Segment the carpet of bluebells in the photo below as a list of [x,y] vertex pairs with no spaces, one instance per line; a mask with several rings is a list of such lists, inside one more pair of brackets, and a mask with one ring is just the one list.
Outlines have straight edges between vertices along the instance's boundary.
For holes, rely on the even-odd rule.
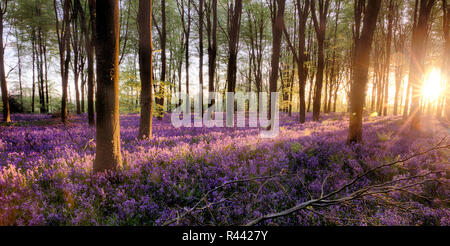
[[[121,115],[121,136],[123,167],[120,171],[98,174],[92,173],[92,165],[95,154],[95,128],[88,127],[86,115],[72,117],[67,125],[60,124],[58,119],[45,115],[12,115],[13,124],[0,126],[0,225],[161,225],[176,218],[170,225],[242,225],[262,215],[284,210],[311,199],[319,197],[323,188],[325,193],[338,189],[366,170],[376,166],[396,161],[432,147],[450,134],[448,123],[429,118],[424,125],[424,132],[419,135],[409,134],[401,117],[366,117],[364,125],[364,144],[345,145],[349,118],[339,114],[329,114],[319,122],[298,123],[295,116],[281,115],[279,137],[272,139],[261,139],[257,128],[173,128],[168,115],[162,120],[154,119],[152,140],[137,140],[139,115]],[[381,169],[363,178],[335,197],[339,198],[366,186],[403,178],[429,171],[435,172],[427,177],[433,181],[411,186],[406,192],[398,191],[363,197],[324,207],[312,207],[281,217],[264,221],[259,225],[450,225],[450,186],[449,149],[445,148],[421,155],[391,167]],[[247,180],[222,186],[228,181]],[[251,178],[274,176],[266,179]],[[200,205],[190,211],[200,200]]]

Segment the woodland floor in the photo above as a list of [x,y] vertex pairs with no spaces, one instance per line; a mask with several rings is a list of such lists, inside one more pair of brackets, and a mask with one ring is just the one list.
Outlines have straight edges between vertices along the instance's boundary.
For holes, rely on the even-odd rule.
[[[69,125],[60,124],[58,119],[45,115],[12,115],[13,124],[0,126],[0,225],[241,225],[266,214],[282,211],[340,189],[365,172],[380,165],[391,163],[396,164],[372,172],[328,199],[341,202],[313,204],[286,216],[263,221],[259,225],[450,225],[450,193],[449,140],[450,128],[449,123],[429,116],[423,119],[423,132],[412,134],[401,117],[365,117],[364,122],[364,144],[349,146],[345,144],[348,127],[348,118],[341,114],[324,115],[322,122],[311,122],[311,115],[306,124],[299,124],[295,116],[282,115],[280,119],[280,135],[273,139],[260,139],[258,128],[173,128],[168,115],[162,120],[153,119],[153,138],[149,140],[136,140],[140,115],[121,115],[121,136],[124,170],[106,174],[92,174],[92,164],[95,154],[95,128],[87,126],[87,115],[71,116]],[[378,185],[386,189],[377,188],[360,196],[350,196],[356,191]],[[416,154],[437,146],[446,146],[421,155]],[[414,155],[418,155],[406,161],[400,161]]]

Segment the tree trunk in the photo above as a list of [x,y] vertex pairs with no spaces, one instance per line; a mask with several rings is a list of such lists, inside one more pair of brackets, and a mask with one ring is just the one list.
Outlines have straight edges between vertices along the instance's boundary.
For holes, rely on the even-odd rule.
[[447,3],[447,0],[442,0],[443,6],[443,22],[444,38],[445,42],[444,47],[444,59],[443,63],[444,67],[443,71],[446,71],[442,74],[445,76],[446,80],[446,87],[444,95],[445,95],[445,102],[443,98],[443,100],[442,104],[446,103],[444,104],[446,105],[441,107],[445,109],[443,113],[448,121],[450,121],[450,7]]
[[315,30],[317,35],[318,49],[317,71],[316,78],[316,85],[314,97],[313,108],[313,121],[320,121],[321,102],[321,98],[323,82],[324,77],[325,59],[324,52],[326,29],[327,16],[330,3],[330,0],[319,0],[319,18],[317,18],[316,10],[315,5],[316,5],[315,1],[311,1],[311,11],[313,19]]
[[44,55],[45,73],[45,88],[46,106],[47,104],[46,112],[49,112],[50,108],[49,101],[49,96],[48,79],[48,70],[47,53],[47,45],[45,40],[44,39],[44,43],[43,50]]
[[253,66],[253,69],[255,80],[257,96],[257,110],[259,113],[260,107],[260,92],[262,92],[262,70],[263,48],[264,50],[263,43],[263,39],[265,27],[265,23],[263,15],[258,17],[254,16],[253,21],[255,28],[255,36],[253,45],[252,49],[255,57]]
[[[122,167],[120,140],[119,105],[119,68],[118,64],[119,60],[119,0],[104,0],[96,2],[96,48],[97,70],[97,116],[97,129],[96,136],[97,141],[96,158],[94,164],[94,171],[99,172],[107,170],[116,169]],[[148,19],[151,15],[147,12]]]
[[383,112],[383,116],[387,116],[388,110],[389,87],[390,70],[391,48],[392,37],[393,27],[394,9],[393,0],[390,0],[388,10],[388,20],[386,44],[386,50],[385,71],[385,88],[384,97]]
[[298,68],[297,70],[299,81],[299,115],[300,113],[299,119],[300,123],[306,123],[306,103],[305,92],[307,77],[307,68],[305,65],[306,60],[305,49],[305,39],[306,41],[305,33],[307,18],[308,20],[310,0],[305,0],[304,3],[303,9],[301,9],[300,4],[300,0],[297,0],[298,13],[302,15],[299,18],[299,32],[298,51],[299,49],[298,56],[298,60],[297,64]]
[[[191,0],[187,0],[187,8],[188,12],[187,15],[187,19],[186,21],[184,0],[177,0],[177,6],[181,16],[182,25],[183,27],[185,46],[184,45],[185,57],[185,63],[186,89],[186,93],[189,94],[189,44],[191,25],[191,11],[190,13],[191,5]],[[188,103],[185,105],[187,106],[190,104]],[[181,88],[181,84],[180,82],[180,86]]]
[[337,109],[337,100],[339,87],[337,86],[340,84],[338,84],[335,89],[334,92],[334,97],[333,108],[333,112],[335,113]]
[[241,22],[242,6],[242,0],[236,0],[235,3],[234,9],[229,9],[228,17],[231,22],[231,26],[228,31],[229,35],[228,34],[229,40],[228,39],[229,52],[228,56],[227,77],[227,92],[235,92],[236,88],[237,72],[237,60],[239,41],[240,26]]
[[4,20],[4,15],[6,14],[7,6],[8,1],[5,1],[5,5],[0,7],[0,74],[1,90],[2,94],[3,112],[3,121],[5,122],[9,122],[11,121],[10,116],[10,108],[8,94],[7,84],[5,72],[4,55],[5,52],[3,40]]
[[81,100],[80,105],[81,103],[81,112],[84,113],[85,113],[85,90],[86,80],[84,75],[82,73],[81,80],[82,80],[81,83],[81,88],[80,86],[81,92]]
[[292,116],[293,104],[293,90],[294,86],[295,68],[295,62],[293,59],[292,65],[293,63],[292,70],[290,73],[290,80],[289,97],[289,103],[288,114],[290,118]]
[[411,130],[416,131],[420,131],[421,127],[420,123],[421,119],[420,99],[421,91],[423,85],[424,67],[424,62],[426,46],[426,41],[429,25],[429,21],[432,8],[436,0],[420,0],[420,6],[418,20],[417,24],[414,26],[411,44],[411,56],[409,74],[409,83],[412,89],[411,96]]
[[[393,113],[395,116],[399,114],[399,109],[401,106],[403,98],[403,93],[400,95],[402,86],[404,71],[404,61],[402,56],[398,56],[395,60],[395,89],[394,106]],[[395,7],[396,12],[395,13],[394,23],[395,29],[394,44],[395,52],[398,54],[403,54],[404,50],[405,42],[406,37],[404,29],[401,22],[400,5],[397,4]]]
[[[285,0],[276,0],[276,7],[274,8],[277,12],[272,21],[272,37],[273,35],[272,46],[271,71],[269,83],[269,89],[270,93],[278,92],[277,91],[278,72],[281,49],[282,33],[283,35],[284,24]],[[269,95],[270,100],[268,114],[270,120],[273,120],[274,114],[272,111],[272,107],[271,105],[275,102],[272,102],[272,97]]]
[[[66,26],[66,33],[64,38],[65,40],[66,48],[66,52],[64,64],[63,68],[64,68],[63,76],[62,80],[63,88],[62,100],[61,113],[62,122],[66,122],[68,113],[67,108],[67,103],[68,91],[67,93],[69,74],[69,66],[71,57],[70,46],[70,34],[69,27],[70,29],[70,24],[69,20],[68,20]],[[69,19],[68,15],[67,16],[67,20],[68,18]]]
[[32,48],[32,86],[32,97],[31,108],[31,112],[34,113],[35,107],[35,69],[36,71],[35,67],[36,53],[34,48],[35,44],[35,29],[33,28],[31,36]]
[[[94,65],[94,50],[96,26],[95,21],[95,10],[96,0],[89,0],[88,3],[89,7],[90,19],[91,33],[88,29],[88,25],[86,20],[87,16],[86,11],[83,10],[80,0],[75,0],[75,5],[78,9],[80,15],[82,32],[84,36],[85,42],[85,47],[87,59],[87,76],[88,98],[87,97],[88,105],[88,122],[90,126],[94,126],[95,122],[94,97],[94,86],[95,82]],[[84,102],[84,88],[82,84],[82,97]],[[82,110],[84,113],[84,103],[82,103]]]
[[[209,79],[208,83],[209,93],[215,92],[214,80],[216,67],[217,53],[217,0],[212,0],[212,7],[211,5],[208,7],[212,8],[212,24],[211,21],[211,8],[208,12],[207,21],[208,43],[208,79]],[[215,100],[213,98],[208,106],[209,108],[215,104]]]
[[[22,70],[21,51],[22,49],[19,40],[19,38],[17,38],[16,43],[17,54],[18,68],[19,90],[20,102],[22,109],[24,106],[23,99],[23,95],[22,78]],[[15,28],[15,33],[16,37],[19,37],[18,27]],[[22,33],[20,34],[21,36],[22,34]]]
[[54,7],[56,22],[56,32],[58,40],[59,51],[60,59],[61,77],[62,81],[62,89],[61,112],[61,119],[64,124],[67,119],[67,101],[68,93],[67,91],[68,87],[68,83],[70,56],[71,52],[70,51],[70,12],[71,0],[64,0],[63,7],[63,23],[61,28],[59,22],[56,0],[54,0]]
[[398,106],[399,101],[400,91],[402,80],[402,76],[401,78],[402,72],[402,66],[400,65],[396,68],[395,81],[395,90],[394,105],[394,109],[393,114],[394,116],[398,115],[398,111],[399,105]]
[[73,10],[72,19],[71,17],[72,23],[72,33],[73,31],[72,38],[72,46],[74,58],[73,63],[73,72],[74,80],[75,94],[76,108],[76,112],[77,114],[81,114],[80,96],[79,83],[80,73],[82,73],[83,72],[79,69],[80,55],[81,51],[80,53],[81,48],[80,44],[82,43],[81,38],[80,36],[79,38],[79,28],[78,23],[79,19],[78,15],[79,15],[78,7],[74,5]]
[[141,106],[141,111],[139,133],[139,139],[152,138],[152,110],[153,112],[152,77],[152,24],[151,20],[152,6],[152,1],[140,0],[139,5],[138,19],[139,27],[139,61],[141,85],[141,98],[140,102]]
[[[308,48],[307,46],[308,59],[311,61],[315,60],[313,59],[314,47],[313,36],[312,32],[313,32],[312,28],[313,28],[312,20],[311,19],[309,23],[308,39]],[[314,73],[312,68],[309,70],[311,71],[305,70],[309,72],[309,77],[307,74],[306,78],[310,77],[309,78],[310,82],[310,85],[308,97],[308,101],[307,110],[306,110],[308,113],[311,112],[310,107],[311,109],[311,104],[313,91],[314,85]]]
[[165,87],[166,79],[166,70],[167,66],[166,47],[167,40],[166,23],[166,5],[165,0],[161,0],[161,18],[162,20],[161,25],[162,32],[161,30],[161,35],[160,39],[161,43],[161,76],[160,81],[161,81],[159,89],[159,97],[157,101],[158,103],[158,107],[157,105],[158,110],[157,115],[160,120],[163,118],[164,114],[164,108],[166,92],[166,85]]
[[[334,92],[335,91],[334,87],[338,87],[339,82],[337,78],[337,77],[339,73],[338,69],[336,67],[337,63],[336,59],[336,53],[338,38],[337,36],[339,19],[340,15],[341,7],[341,0],[338,0],[336,4],[337,4],[335,15],[334,38],[334,43],[332,61],[331,69],[330,82],[330,86],[329,99],[327,112],[330,113],[331,111],[331,105],[333,100]],[[333,108],[335,108],[336,100],[335,98]]]
[[[370,52],[372,44],[374,31],[376,27],[377,19],[381,4],[381,0],[368,0],[367,6],[364,12],[364,25],[361,34],[356,31],[355,44],[355,49],[353,65],[353,74],[350,97],[350,121],[347,143],[362,142],[363,109],[365,100],[367,80],[368,80],[368,72],[370,61]],[[361,19],[362,10],[355,9],[355,21],[357,25],[359,25],[358,20]],[[361,0],[359,4],[364,4],[366,0]]]
[[[44,54],[42,35],[43,37],[43,34],[40,27],[38,29],[38,42],[37,46],[38,60],[38,81],[39,81],[38,85],[40,102],[41,108],[40,106],[40,110],[41,114],[46,112],[44,84],[45,84],[44,77],[44,59],[43,52]],[[35,10],[38,12],[38,16],[40,16],[40,9]]]
[[90,19],[91,23],[91,30],[92,36],[88,38],[88,34],[86,31],[86,39],[89,39],[90,41],[86,43],[87,47],[88,67],[88,117],[89,125],[93,126],[95,123],[95,118],[94,95],[95,77],[94,68],[94,64],[95,44],[96,22],[96,0],[89,0]]
[[203,65],[203,58],[204,54],[203,45],[203,32],[204,8],[204,4],[203,0],[199,0],[199,52],[199,101],[200,111],[201,115],[200,116],[202,119],[203,115]]

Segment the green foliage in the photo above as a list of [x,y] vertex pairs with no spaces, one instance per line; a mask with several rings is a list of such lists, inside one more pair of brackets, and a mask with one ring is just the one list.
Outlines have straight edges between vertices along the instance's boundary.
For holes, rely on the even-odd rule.
[[295,153],[297,153],[303,150],[304,148],[304,146],[300,143],[293,143],[291,146],[291,151]]
[[377,132],[378,140],[382,142],[386,142],[390,140],[391,140],[391,139],[394,134],[394,132],[390,131],[384,131],[382,132]]
[[[6,54],[17,54],[19,49],[21,54],[23,75],[24,106],[25,112],[31,112],[30,96],[31,86],[32,49],[31,38],[38,33],[46,45],[50,79],[55,81],[48,86],[51,99],[50,112],[58,111],[58,100],[61,88],[59,62],[59,52],[56,33],[56,18],[61,22],[63,14],[60,0],[10,0],[4,21],[7,40]],[[354,32],[354,1],[346,0],[332,0],[327,18],[325,54],[327,62],[327,74],[326,79],[330,81],[330,67],[334,64],[336,78],[333,83],[338,85],[337,111],[346,111],[350,86]],[[272,27],[270,1],[252,0],[244,0],[241,22],[238,62],[238,83],[236,87],[238,91],[256,90],[256,76],[249,73],[253,67],[250,60],[252,38],[261,38],[262,63],[263,91],[267,91],[267,78],[269,73],[272,38],[271,31]],[[139,76],[139,41],[137,17],[138,9],[138,0],[120,0],[120,112],[125,113],[134,113],[139,112],[140,81]],[[155,103],[155,115],[160,116],[171,109],[169,91],[177,91],[185,88],[185,44],[181,14],[177,5],[178,1],[166,0],[166,25],[167,29],[166,52],[167,59],[166,76],[163,82],[167,90],[159,94],[161,83],[161,52],[154,52],[154,99],[165,98],[164,109]],[[305,38],[307,49],[304,54],[307,58],[305,65],[308,70],[307,94],[316,72],[317,48],[317,39],[310,15],[306,23],[305,37],[298,37],[298,15],[295,1],[286,1],[285,25],[293,45],[297,47],[300,38]],[[218,0],[218,23],[217,36],[218,48],[215,87],[216,92],[224,92],[226,88],[228,49],[229,9],[233,7],[234,0]],[[206,57],[208,43],[212,42],[206,30],[208,6],[212,1],[206,1],[204,20],[199,19],[197,2],[193,1],[190,12],[191,22],[190,45],[190,86],[198,86],[198,63],[199,25],[200,21],[204,22],[204,52]],[[286,65],[294,74],[293,85],[278,87],[289,95],[293,91],[293,107],[296,111],[299,105],[297,69],[292,52],[283,36],[281,62],[280,66]],[[442,18],[433,18],[430,31],[430,64],[441,64],[442,34]],[[401,18],[399,25],[409,34],[414,10],[414,1],[394,0]],[[161,28],[162,22],[161,1],[153,1],[153,51],[161,51]],[[14,57],[5,64],[13,70],[7,84],[12,95],[19,95],[18,72],[14,67],[18,57]],[[385,28],[383,21],[387,18],[388,8],[386,1],[382,8],[375,38],[379,43],[383,43]],[[87,22],[89,23],[89,8],[86,0],[80,0]],[[205,91],[208,83],[207,72],[207,58],[204,62]],[[436,4],[432,15],[439,16],[441,4]],[[256,35],[262,25],[262,38]],[[280,106],[289,106],[284,99]],[[339,8],[339,18],[336,26],[336,19]],[[69,80],[73,89],[72,74]],[[86,77],[86,65],[83,72]],[[369,69],[370,76],[373,69]],[[56,5],[56,17],[54,2]]]
[[119,105],[121,113],[136,113],[140,111],[139,102],[140,86],[140,82],[137,77],[137,71],[133,64],[127,61],[125,69],[122,70],[120,74],[120,86],[119,90],[120,94],[120,105]]

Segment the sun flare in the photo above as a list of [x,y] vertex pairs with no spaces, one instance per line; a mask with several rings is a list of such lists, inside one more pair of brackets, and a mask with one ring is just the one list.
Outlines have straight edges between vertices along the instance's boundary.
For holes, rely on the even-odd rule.
[[441,93],[443,89],[442,85],[441,74],[440,70],[436,68],[433,68],[426,78],[422,92],[424,99],[425,100],[431,102],[438,100]]

